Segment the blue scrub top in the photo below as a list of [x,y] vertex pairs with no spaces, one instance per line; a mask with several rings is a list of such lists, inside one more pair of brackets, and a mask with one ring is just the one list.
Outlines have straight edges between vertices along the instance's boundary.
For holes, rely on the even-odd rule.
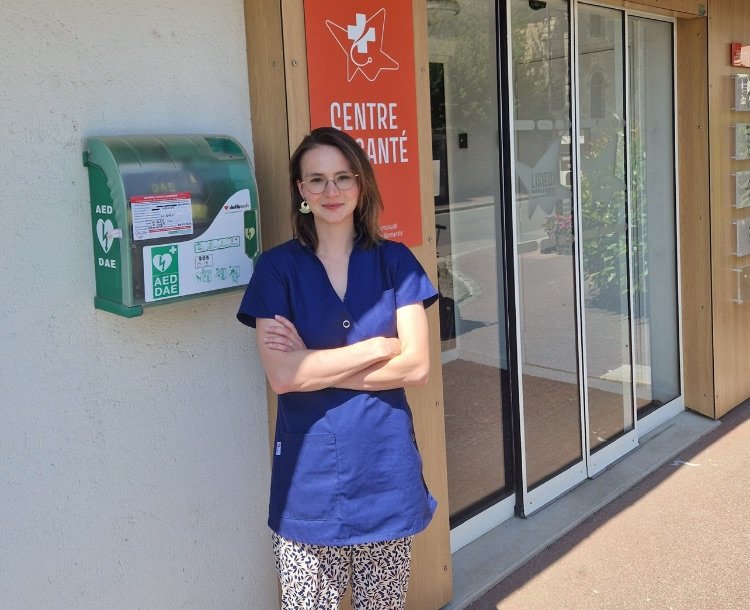
[[[415,534],[427,527],[437,504],[423,481],[421,459],[416,446],[411,413],[404,390],[364,391],[330,388],[315,391],[280,394],[274,444],[268,524],[280,536],[304,543],[335,546],[390,540]],[[331,285],[323,265],[312,250],[293,239],[261,254],[236,316],[243,323],[254,327],[256,318],[271,318],[278,313],[292,321],[309,350],[342,347],[374,336],[397,337],[396,312],[397,308],[422,301],[428,307],[438,295],[418,261],[405,245],[385,240],[376,248],[362,249],[356,242],[349,261],[347,292],[342,301]]]

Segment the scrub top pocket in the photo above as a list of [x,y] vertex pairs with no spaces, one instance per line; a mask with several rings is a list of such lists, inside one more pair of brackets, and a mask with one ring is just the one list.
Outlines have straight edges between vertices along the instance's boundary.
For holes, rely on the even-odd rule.
[[336,439],[333,433],[299,434],[282,433],[275,446],[271,495],[271,514],[277,514],[283,519],[291,519],[315,521],[332,521],[340,518],[339,506],[340,502],[339,475]]

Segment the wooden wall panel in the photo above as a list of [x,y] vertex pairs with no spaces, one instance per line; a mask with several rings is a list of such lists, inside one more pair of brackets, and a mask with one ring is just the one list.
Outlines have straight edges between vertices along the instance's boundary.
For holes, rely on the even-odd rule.
[[750,396],[750,303],[740,304],[731,301],[736,291],[736,266],[750,264],[750,256],[735,257],[736,231],[733,221],[750,216],[750,209],[734,209],[733,204],[735,199],[732,172],[750,170],[750,160],[733,161],[732,125],[737,122],[750,122],[750,113],[733,111],[733,73],[748,71],[730,66],[730,42],[750,43],[750,3],[745,0],[710,0],[708,65],[710,126],[711,232],[712,245],[713,321],[716,417],[720,417]]
[[287,106],[287,126],[289,135],[290,153],[295,149],[302,139],[310,130],[309,97],[308,91],[306,38],[304,20],[304,6],[302,0],[282,0],[282,9],[285,63],[287,78],[286,102]]
[[[432,522],[426,531],[415,539],[414,558],[410,587],[407,599],[407,610],[436,610],[446,604],[452,597],[452,567],[451,563],[446,450],[438,306],[436,302],[428,311],[431,333],[430,380],[427,386],[409,391],[409,401],[413,408],[415,420],[415,430],[424,461],[424,474],[426,482],[439,503]],[[430,97],[427,18],[425,0],[413,0],[413,18],[418,119],[418,139],[420,158],[420,183],[423,244],[413,250],[434,283],[437,287],[437,263],[433,190]]]
[[[287,167],[291,151],[310,129],[303,0],[245,0],[245,8],[254,157],[261,205],[261,236],[263,247],[268,248],[289,239],[291,232],[288,214],[289,193]],[[438,309],[435,305],[428,312],[431,336],[431,374],[428,386],[408,390],[409,401],[414,413],[415,429],[424,464],[424,477],[440,505],[428,530],[416,537],[407,607],[411,610],[437,610],[451,599],[452,581],[448,511],[447,474],[440,352]],[[423,243],[413,250],[437,286],[434,216],[432,193],[431,129],[429,112],[421,112],[419,118],[420,175]],[[429,108],[429,81],[425,0],[414,0],[415,50],[418,108]],[[269,390],[269,423],[272,431],[275,421],[276,403],[274,394]],[[350,608],[348,598],[342,607]]]
[[681,277],[681,301],[683,332],[683,362],[685,402],[687,407],[710,417],[714,417],[713,356],[712,329],[709,168],[708,128],[707,51],[707,19],[679,19],[677,23],[677,89],[678,165]]
[[[245,0],[245,19],[247,54],[248,58],[254,166],[259,193],[261,246],[265,249],[291,238],[291,230],[287,212],[288,206],[283,204],[289,200],[287,169],[290,152],[286,130],[286,90],[282,36],[281,6],[277,0],[261,1]],[[267,386],[267,395],[269,418],[269,438],[273,440],[276,417],[276,396]]]
[[253,137],[254,165],[258,184],[260,205],[262,247],[267,248],[289,239],[291,231],[287,213],[289,200],[287,170],[290,153],[287,131],[286,84],[280,1],[261,1],[245,0],[245,15],[252,125]]

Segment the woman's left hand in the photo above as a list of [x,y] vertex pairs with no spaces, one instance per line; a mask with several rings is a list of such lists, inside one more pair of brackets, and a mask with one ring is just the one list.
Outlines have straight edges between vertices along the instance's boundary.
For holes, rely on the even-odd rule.
[[283,316],[277,315],[273,317],[276,322],[268,326],[265,333],[262,338],[264,344],[270,349],[287,352],[306,349],[305,345],[298,333],[294,324]]

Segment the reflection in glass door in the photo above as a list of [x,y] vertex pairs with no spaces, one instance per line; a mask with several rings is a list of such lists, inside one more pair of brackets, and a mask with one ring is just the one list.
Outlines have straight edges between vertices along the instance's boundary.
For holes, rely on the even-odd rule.
[[434,185],[441,345],[447,453],[449,506],[453,550],[512,515],[514,498],[507,349],[502,228],[502,182],[501,177],[496,24],[496,2],[492,0],[462,0],[450,10],[428,6]]

